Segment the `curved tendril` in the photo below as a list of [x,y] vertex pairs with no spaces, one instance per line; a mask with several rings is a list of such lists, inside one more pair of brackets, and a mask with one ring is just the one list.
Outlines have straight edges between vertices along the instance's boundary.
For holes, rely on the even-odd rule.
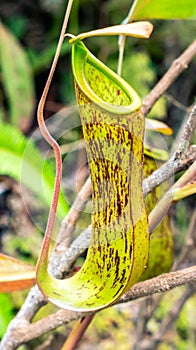
[[[38,106],[37,115],[37,119],[40,130],[42,134],[46,141],[50,144],[54,151],[56,163],[56,174],[54,188],[53,196],[51,204],[49,213],[48,220],[45,232],[45,237],[50,237],[53,229],[56,212],[57,207],[58,203],[58,199],[60,190],[60,186],[62,174],[62,163],[60,149],[58,144],[49,132],[46,126],[43,114],[45,104],[48,93],[52,80],[56,67],[59,57],[64,38],[71,9],[74,0],[69,0],[64,18],[63,24],[58,43],[55,55],[49,74],[47,81],[45,86]],[[49,245],[49,240],[46,240],[47,244]]]

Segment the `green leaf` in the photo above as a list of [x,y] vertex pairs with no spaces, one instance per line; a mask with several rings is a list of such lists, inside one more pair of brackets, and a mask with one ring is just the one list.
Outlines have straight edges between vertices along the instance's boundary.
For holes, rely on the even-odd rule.
[[2,83],[5,94],[8,101],[11,122],[15,125],[21,127],[23,122],[24,118],[29,118],[32,113],[34,105],[34,86],[32,74],[31,69],[26,53],[17,40],[8,29],[4,27],[2,23],[0,23],[0,64]]
[[92,235],[86,259],[81,269],[73,276],[64,280],[59,280],[51,276],[47,269],[50,244],[50,237],[45,237],[37,267],[37,283],[50,302],[66,309],[81,311],[97,310],[111,304],[116,300],[139,279],[147,263],[149,248],[149,240],[147,219],[142,192],[142,178],[144,117],[140,112],[141,100],[132,87],[93,56],[79,40],[72,45],[72,65],[75,82],[75,88],[83,129],[83,133],[87,151],[92,184],[92,200],[93,204],[92,217]]
[[13,305],[10,296],[6,294],[0,294],[0,311],[1,309],[0,316],[0,337],[2,338],[6,330],[9,323],[13,317],[14,316],[13,311]]
[[135,0],[131,8],[130,12],[128,16],[128,23],[134,20],[153,19],[196,19],[196,5],[195,0],[163,0],[159,1],[155,0]]
[[[50,165],[41,155],[39,151],[33,142],[29,140],[16,128],[0,121],[0,152],[1,156],[0,169],[0,174],[6,174],[15,178],[15,179],[28,187],[48,205],[51,201],[55,177],[52,169]],[[58,208],[58,214],[62,219],[68,211],[68,206],[61,192]]]
[[193,179],[191,183],[187,184],[182,187],[176,188],[175,189],[173,192],[173,201],[177,201],[176,202],[191,195],[196,194],[196,180]]

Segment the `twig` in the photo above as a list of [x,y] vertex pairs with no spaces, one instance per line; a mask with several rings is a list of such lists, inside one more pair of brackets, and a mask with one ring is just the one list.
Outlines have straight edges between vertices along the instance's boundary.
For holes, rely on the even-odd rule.
[[[90,235],[92,230],[90,229],[85,230],[80,239],[80,235],[76,240],[75,245],[73,243],[71,248],[70,245],[70,241],[73,231],[74,233],[76,223],[84,209],[87,201],[88,201],[91,194],[91,181],[89,177],[82,188],[79,192],[73,204],[64,220],[62,221],[58,236],[57,241],[57,243],[51,256],[50,273],[57,278],[62,278],[62,273],[69,272],[70,268],[70,264],[75,261],[75,256],[76,258],[89,246],[83,244],[83,237],[87,235],[87,241],[89,242]],[[63,242],[63,244],[59,243],[58,242]]]
[[192,216],[189,226],[185,241],[183,245],[183,247],[179,257],[173,267],[173,271],[174,271],[182,265],[189,256],[190,253],[192,249],[194,249],[196,243],[194,239],[196,223],[196,211],[195,211]]
[[158,345],[163,339],[163,338],[166,333],[171,327],[175,321],[179,316],[181,310],[187,300],[192,296],[195,291],[194,287],[192,285],[188,285],[184,292],[183,292],[181,296],[175,303],[161,324],[160,328],[159,329],[153,336],[150,340],[145,340],[145,339],[140,342],[138,347],[137,350],[156,350]]
[[[120,34],[118,42],[119,47],[119,51],[118,68],[118,74],[121,75],[123,61],[124,51],[126,39],[126,37]],[[128,14],[126,18],[124,19],[123,23],[127,23],[131,22],[132,18],[132,14],[135,8],[136,4],[136,2],[138,1],[134,0],[133,4],[132,4]]]
[[189,64],[196,54],[196,40],[175,60],[174,60],[168,71],[165,74],[151,91],[149,95],[144,99],[142,109],[143,114],[146,115],[148,114],[152,107],[155,103],[164,93],[172,84],[181,73],[187,68]]
[[195,291],[192,285],[190,285],[192,284],[188,285],[186,289],[182,295],[177,301],[170,311],[169,312],[163,322],[159,330],[154,336],[154,341],[155,345],[159,343],[166,332],[172,325],[173,323],[177,318],[178,317],[181,310],[187,300],[194,292]]
[[[31,323],[23,319],[23,321],[19,322],[12,328],[12,332],[7,340],[2,340],[0,350],[11,350],[15,349],[20,345],[38,337],[58,327],[68,323],[71,321],[79,319],[87,315],[86,313],[78,312],[73,312],[61,309],[55,313],[46,317],[43,319],[33,323]],[[126,302],[131,301],[158,293],[166,292],[181,285],[183,285],[187,283],[196,282],[196,265],[188,268],[174,272],[164,274],[149,280],[135,284],[128,292],[123,295],[117,303],[122,303]]]
[[176,203],[176,199],[178,196],[178,200],[179,200],[187,196],[187,194],[182,191],[186,186],[194,181],[194,192],[192,193],[195,193],[196,185],[196,160],[188,169],[179,179],[165,194],[158,203],[155,207],[150,213],[148,217],[149,223],[148,228],[149,226],[149,232],[152,233],[167,213],[172,204]]
[[139,349],[139,345],[144,336],[147,322],[151,314],[151,312],[149,312],[149,301],[153,298],[151,297],[144,299],[144,301],[140,305],[138,315],[136,322],[137,322],[135,329],[136,333],[135,338],[135,342],[133,346],[133,350],[137,350]]
[[144,196],[145,196],[158,186],[175,175],[177,173],[188,168],[196,159],[196,146],[191,146],[189,151],[185,152],[187,153],[181,152],[181,153],[177,150],[173,156],[157,170],[156,170],[147,178],[143,181],[143,190]]
[[187,107],[183,104],[179,102],[179,101],[169,94],[167,93],[164,94],[164,95],[168,101],[172,103],[172,105],[173,105],[177,108],[185,112],[186,113],[188,113],[189,112],[188,107]]
[[69,273],[72,265],[79,256],[89,247],[91,232],[91,224],[88,228],[83,231],[82,232],[73,242],[70,247],[66,249],[66,246],[62,245],[60,249],[60,244],[59,243],[58,250],[54,252],[51,256],[50,263],[50,272],[57,278],[62,278],[63,274],[65,273]]
[[[140,308],[139,317],[137,321],[136,334],[136,339],[134,347],[134,350],[145,349],[141,346],[150,343],[144,339],[146,333],[147,335],[146,329],[148,321],[152,318],[155,311],[159,305],[164,295],[163,292],[162,294],[154,295],[150,298],[148,298],[144,300],[144,304],[140,305]],[[182,250],[178,259],[174,264],[172,270],[173,271],[175,271],[181,267],[185,263],[187,258],[189,257],[190,253],[194,248],[194,238],[196,219],[196,212],[194,212],[192,216],[184,244]],[[152,344],[150,344],[150,349],[153,349],[151,348]],[[149,309],[149,302],[150,304],[150,312]]]
[[182,128],[180,141],[175,152],[172,157],[157,170],[152,173],[148,178],[144,180],[143,185],[143,190],[145,196],[150,192],[156,187],[171,177],[177,172],[184,169],[188,165],[195,161],[196,157],[196,147],[194,146],[191,147],[190,144],[194,131],[196,127],[196,103],[188,117],[186,124]]

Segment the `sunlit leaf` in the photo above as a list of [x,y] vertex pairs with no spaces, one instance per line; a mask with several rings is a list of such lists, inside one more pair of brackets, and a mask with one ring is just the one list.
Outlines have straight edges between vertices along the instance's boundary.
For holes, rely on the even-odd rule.
[[30,64],[27,57],[26,53],[17,40],[9,30],[0,23],[0,58],[1,80],[2,85],[8,102],[10,114],[11,122],[15,125],[22,127],[22,123],[24,120],[24,118],[28,118],[32,115],[34,103],[34,86],[32,74]]
[[196,18],[196,9],[195,0],[163,0],[159,1],[155,0],[135,0],[133,4],[128,17],[128,21],[147,19],[152,19],[150,18],[159,19],[192,19]]
[[[0,152],[1,156],[0,169],[0,174],[9,175],[13,177],[29,188],[46,203],[49,205],[52,197],[55,177],[52,169],[50,165],[41,155],[39,151],[32,141],[29,140],[16,128],[0,121]],[[68,206],[61,192],[58,208],[58,214],[62,219],[67,212]]]
[[6,330],[9,323],[12,319],[14,315],[13,308],[13,304],[9,294],[1,293],[0,294],[0,338],[2,338],[5,333]]
[[90,244],[85,262],[80,270],[70,278],[63,280],[57,280],[47,272],[50,237],[45,236],[44,242],[37,268],[37,282],[41,290],[51,302],[66,309],[87,311],[100,309],[112,303],[137,281],[142,273],[147,263],[149,248],[149,240],[147,219],[142,192],[142,178],[144,117],[139,111],[141,100],[135,91],[122,79],[94,57],[80,41],[76,41],[72,47],[72,65],[75,82],[75,88],[82,122],[84,139],[88,156],[92,185],[92,232]]
[[9,256],[2,254],[0,254],[0,292],[12,292],[18,290],[29,288],[35,284],[35,268]]

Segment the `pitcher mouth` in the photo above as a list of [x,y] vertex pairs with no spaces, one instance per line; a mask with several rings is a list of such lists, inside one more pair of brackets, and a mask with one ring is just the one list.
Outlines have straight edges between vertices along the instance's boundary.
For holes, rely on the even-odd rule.
[[[127,114],[131,113],[140,108],[142,103],[141,99],[137,93],[127,82],[106,66],[90,53],[84,44],[80,41],[77,41],[72,44],[73,55],[72,56],[72,67],[74,74],[76,83],[78,84],[83,93],[88,95],[91,101],[97,105],[101,108],[111,113],[115,113],[116,115]],[[107,99],[104,99],[102,92],[100,94],[95,92],[89,81],[87,80],[85,72],[87,65],[94,70],[98,70],[100,74],[106,79],[108,78],[108,87],[113,83],[116,94],[116,98],[113,103],[107,101],[108,97],[107,93]],[[123,95],[119,97],[120,93]]]

